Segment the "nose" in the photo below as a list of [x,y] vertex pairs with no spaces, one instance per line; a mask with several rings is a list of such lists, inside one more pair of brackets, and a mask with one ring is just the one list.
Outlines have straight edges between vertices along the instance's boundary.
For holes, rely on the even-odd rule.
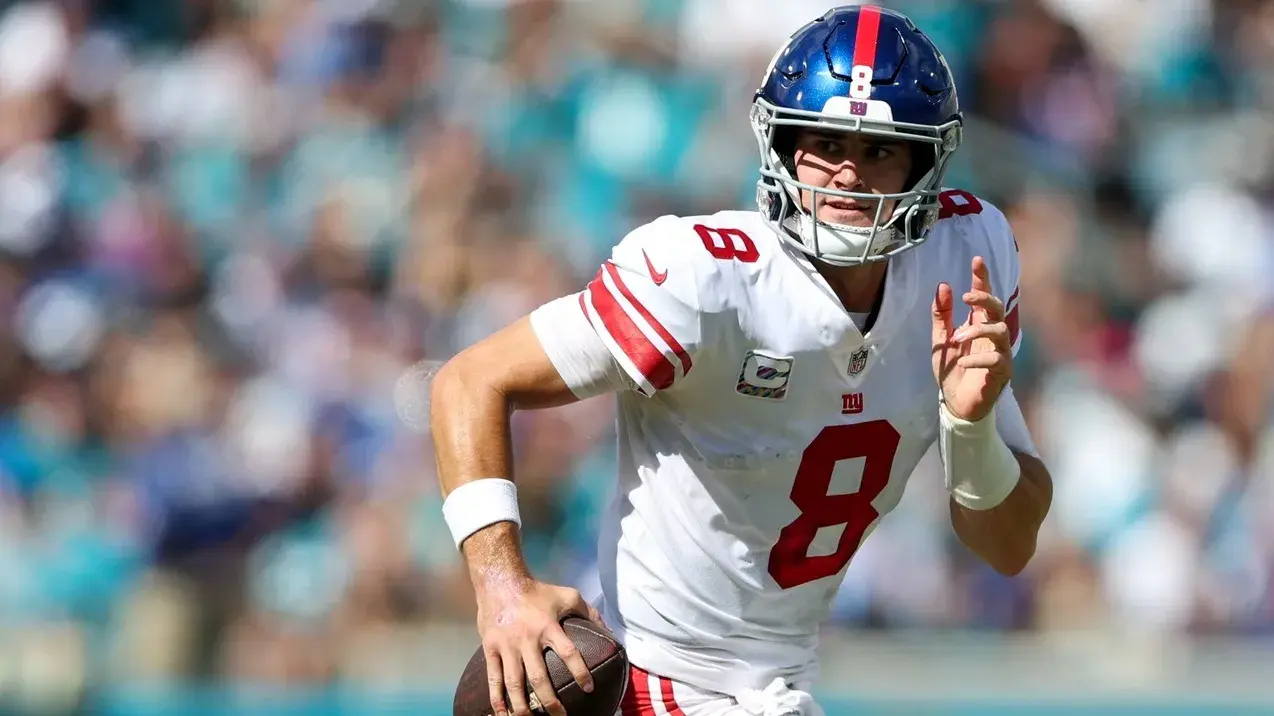
[[857,169],[855,162],[847,158],[841,162],[833,176],[832,181],[833,188],[840,191],[855,191],[861,188],[862,184],[862,179]]

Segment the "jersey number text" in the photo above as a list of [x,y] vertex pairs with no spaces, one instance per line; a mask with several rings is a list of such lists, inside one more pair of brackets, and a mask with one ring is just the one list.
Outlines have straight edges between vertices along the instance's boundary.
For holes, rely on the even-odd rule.
[[979,214],[983,209],[981,202],[971,193],[956,189],[942,192],[939,196],[940,209],[939,214],[939,219],[944,219],[954,216],[963,216]]
[[[795,476],[790,498],[801,512],[797,518],[782,529],[769,557],[768,572],[779,586],[786,589],[837,574],[848,564],[870,526],[879,516],[872,503],[887,486],[901,435],[886,419],[861,423],[825,427],[805,450]],[[829,495],[834,467],[839,461],[863,458],[861,485],[855,493]],[[831,554],[812,556],[808,554],[819,529],[844,525],[836,551]]]
[[753,240],[743,230],[728,228],[721,229],[711,228],[697,223],[694,228],[710,254],[719,260],[737,260],[744,263],[756,262],[759,258],[759,252]]

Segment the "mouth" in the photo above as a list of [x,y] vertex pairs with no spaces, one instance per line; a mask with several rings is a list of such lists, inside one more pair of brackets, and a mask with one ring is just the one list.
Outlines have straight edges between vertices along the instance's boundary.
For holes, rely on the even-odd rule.
[[870,211],[874,211],[874,207],[870,206],[865,202],[842,199],[828,199],[824,201],[824,206],[831,209],[842,211],[860,211],[865,212]]

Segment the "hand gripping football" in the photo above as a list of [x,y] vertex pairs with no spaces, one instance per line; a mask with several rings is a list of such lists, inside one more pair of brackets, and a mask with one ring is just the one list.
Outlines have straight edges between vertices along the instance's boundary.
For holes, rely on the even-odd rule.
[[[545,660],[550,680],[568,716],[615,716],[627,686],[629,665],[625,650],[605,627],[586,619],[572,616],[563,620],[562,627],[576,647],[593,677],[594,690],[588,694],[580,688],[564,662],[551,649],[545,648]],[[456,688],[453,705],[453,716],[492,716],[484,651],[480,646],[474,653],[463,672]],[[528,700],[534,713],[547,714],[532,691]]]

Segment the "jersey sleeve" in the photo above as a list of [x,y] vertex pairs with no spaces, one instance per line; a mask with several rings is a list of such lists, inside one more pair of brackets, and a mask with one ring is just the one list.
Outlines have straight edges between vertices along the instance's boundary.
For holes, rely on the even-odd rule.
[[611,354],[580,308],[579,300],[582,292],[551,300],[530,313],[530,324],[547,356],[564,382],[576,397],[582,400],[604,393],[630,391],[635,388],[630,379]]
[[685,228],[676,217],[664,217],[632,231],[612,250],[612,254],[577,298],[580,308],[615,360],[644,396],[675,388],[690,373],[701,344],[702,324],[696,272],[699,268],[691,257]]
[[986,258],[991,277],[993,293],[1005,304],[1005,321],[1009,330],[1013,356],[1017,356],[1021,343],[1020,314],[1019,307],[1021,274],[1018,247],[1010,224],[1002,212],[995,206],[983,202],[982,215],[988,254]]

